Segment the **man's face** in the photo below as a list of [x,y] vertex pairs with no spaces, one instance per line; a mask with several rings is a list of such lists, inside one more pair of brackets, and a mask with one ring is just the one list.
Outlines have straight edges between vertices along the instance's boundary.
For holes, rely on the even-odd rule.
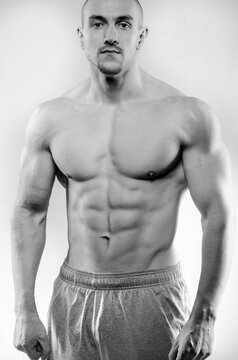
[[[115,75],[128,68],[135,60],[137,52],[141,46],[143,41],[143,34],[146,29],[141,27],[141,16],[137,5],[134,0],[89,0],[86,6],[84,14],[84,24],[83,29],[80,29],[81,37],[81,41],[87,58],[91,64],[99,69],[103,73],[109,75]],[[111,50],[111,52],[106,52],[106,50]]]

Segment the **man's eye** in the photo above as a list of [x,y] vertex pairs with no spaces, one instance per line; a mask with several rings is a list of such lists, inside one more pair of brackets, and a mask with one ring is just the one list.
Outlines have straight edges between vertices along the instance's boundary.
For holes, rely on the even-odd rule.
[[118,26],[120,26],[124,29],[128,28],[131,26],[129,24],[125,23],[119,23]]
[[99,27],[100,29],[100,25],[104,25],[101,23],[96,23],[92,24],[92,27],[94,27],[98,29]]

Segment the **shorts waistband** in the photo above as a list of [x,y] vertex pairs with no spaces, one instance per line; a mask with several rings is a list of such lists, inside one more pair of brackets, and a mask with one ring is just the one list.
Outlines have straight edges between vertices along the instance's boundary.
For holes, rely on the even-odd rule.
[[181,265],[179,262],[178,264],[160,269],[142,271],[130,272],[99,273],[91,273],[79,270],[74,269],[70,267],[64,262],[60,269],[60,278],[65,281],[76,286],[84,287],[94,289],[123,289],[140,287],[144,287],[156,285],[164,285],[176,281],[183,280],[183,275]]

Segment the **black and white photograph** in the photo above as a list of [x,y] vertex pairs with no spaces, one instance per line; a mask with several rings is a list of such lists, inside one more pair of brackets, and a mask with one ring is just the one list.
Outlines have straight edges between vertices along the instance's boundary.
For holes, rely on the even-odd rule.
[[2,164],[0,205],[1,221],[0,269],[2,276],[0,304],[0,318],[1,358],[5,360],[187,360],[235,360],[238,352],[237,335],[238,331],[237,290],[238,259],[237,244],[238,149],[238,1],[232,0],[0,0],[0,119],[1,123],[0,140]]

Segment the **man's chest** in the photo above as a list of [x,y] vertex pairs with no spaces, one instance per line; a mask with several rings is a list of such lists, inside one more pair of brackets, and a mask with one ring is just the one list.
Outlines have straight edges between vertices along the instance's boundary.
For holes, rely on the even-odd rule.
[[101,111],[95,111],[91,110],[88,114],[84,112],[73,113],[69,113],[67,119],[61,119],[58,123],[58,127],[52,140],[51,145],[51,149],[52,155],[57,166],[63,174],[77,181],[82,181],[102,175],[109,176],[117,172],[130,178],[146,180],[154,179],[160,176],[164,176],[175,169],[181,162],[181,130],[177,116],[173,116],[173,112],[166,110],[159,110],[152,107],[146,106],[145,107],[122,109],[101,109]]

